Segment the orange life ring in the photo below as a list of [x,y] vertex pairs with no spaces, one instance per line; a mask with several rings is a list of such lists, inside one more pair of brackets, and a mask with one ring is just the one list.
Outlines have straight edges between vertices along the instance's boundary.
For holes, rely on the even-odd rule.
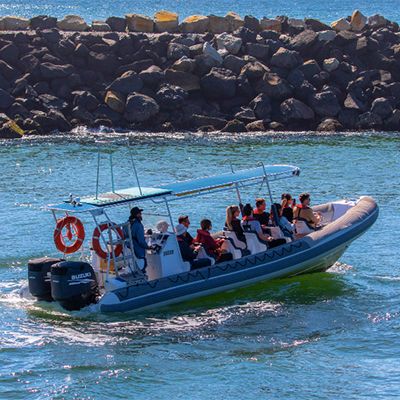
[[[58,220],[56,226],[54,233],[54,241],[57,249],[61,252],[65,254],[71,254],[77,251],[81,247],[83,242],[85,238],[85,232],[84,227],[81,221],[77,218],[73,216],[67,216]],[[66,245],[62,231],[65,228],[67,228],[67,233],[66,237],[71,240],[76,237],[74,241],[71,245]]]
[[[100,240],[101,232],[109,228],[115,232],[116,232],[118,236],[122,239],[125,237],[121,228],[112,224],[114,223],[107,223],[107,222],[100,225],[94,229],[93,234],[92,241],[92,245],[93,249],[99,257],[103,259],[107,259],[111,254],[103,249],[100,244]],[[114,248],[114,254],[117,258],[122,252],[123,248],[122,244],[117,244]]]

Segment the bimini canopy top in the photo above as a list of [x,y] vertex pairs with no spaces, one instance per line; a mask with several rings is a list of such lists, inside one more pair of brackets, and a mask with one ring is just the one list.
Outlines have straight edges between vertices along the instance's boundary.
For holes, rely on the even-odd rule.
[[116,206],[122,204],[160,198],[169,201],[183,197],[209,193],[213,191],[254,185],[267,179],[269,182],[300,175],[300,168],[290,165],[261,165],[261,166],[253,168],[229,172],[218,175],[162,185],[155,187],[133,187],[100,194],[96,197],[83,197],[78,205],[74,205],[67,201],[57,205],[51,205],[47,208],[54,211],[62,211],[70,213],[85,212],[97,210],[104,207]]

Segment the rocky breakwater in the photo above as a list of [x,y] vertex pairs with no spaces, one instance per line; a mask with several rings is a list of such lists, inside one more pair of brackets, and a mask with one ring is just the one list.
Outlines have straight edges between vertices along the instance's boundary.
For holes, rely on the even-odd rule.
[[152,19],[145,16],[129,15],[124,18],[111,17],[107,22],[98,21],[90,28],[82,19],[58,20],[40,16],[24,23],[0,19],[0,89],[0,137],[20,137],[24,134],[47,134],[57,131],[66,132],[79,125],[155,131],[186,130],[220,130],[228,132],[279,130],[311,130],[326,131],[349,130],[400,130],[400,36],[398,24],[378,15],[367,18],[357,11],[353,15],[327,25],[315,19],[300,20],[283,17],[257,19],[248,15],[242,19],[233,12],[224,17],[210,16],[192,16],[179,24],[176,14],[164,12]]

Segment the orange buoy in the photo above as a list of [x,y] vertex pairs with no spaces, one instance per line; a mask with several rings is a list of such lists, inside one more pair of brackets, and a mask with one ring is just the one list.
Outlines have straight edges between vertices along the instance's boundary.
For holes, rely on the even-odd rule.
[[[106,251],[101,247],[100,243],[100,239],[101,233],[105,230],[110,229],[114,231],[122,240],[124,237],[122,229],[120,227],[116,226],[112,223],[103,223],[94,229],[92,240],[92,245],[93,249],[99,257],[103,259],[107,259],[111,254],[111,252]],[[122,252],[123,248],[122,244],[118,244],[114,246],[114,254],[117,258]]]
[[[54,233],[54,241],[57,249],[61,252],[65,254],[71,254],[77,251],[81,247],[83,242],[85,238],[85,232],[84,227],[81,221],[77,218],[73,216],[67,216],[57,221],[56,227]],[[71,241],[75,238],[72,244],[67,245],[64,240],[65,237]],[[67,231],[66,236],[63,236],[62,232],[65,227]]]

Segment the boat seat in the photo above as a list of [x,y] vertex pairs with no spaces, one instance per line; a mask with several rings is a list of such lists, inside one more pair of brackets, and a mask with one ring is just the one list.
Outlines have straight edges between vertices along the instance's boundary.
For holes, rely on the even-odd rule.
[[201,246],[198,252],[197,260],[205,259],[209,259],[211,264],[210,264],[211,266],[215,264],[216,260],[208,254],[204,248],[204,247]]
[[231,253],[234,260],[235,259],[240,259],[242,256],[242,250],[236,247],[234,243],[233,239],[229,238],[225,238],[225,239],[221,247],[221,249],[225,251],[227,253]]
[[311,233],[315,231],[314,229],[310,228],[306,222],[305,221],[297,220],[295,224],[296,234],[299,235],[304,236]]
[[235,248],[242,250],[245,250],[247,246],[245,245],[247,244],[240,240],[239,240],[236,234],[236,232],[229,230],[224,230],[224,236],[232,241],[233,241],[233,246],[234,244]]
[[246,238],[247,245],[247,249],[249,250],[251,254],[255,254],[259,253],[264,252],[267,250],[267,244],[261,240],[259,238],[256,232],[254,231],[245,231],[244,234]]

